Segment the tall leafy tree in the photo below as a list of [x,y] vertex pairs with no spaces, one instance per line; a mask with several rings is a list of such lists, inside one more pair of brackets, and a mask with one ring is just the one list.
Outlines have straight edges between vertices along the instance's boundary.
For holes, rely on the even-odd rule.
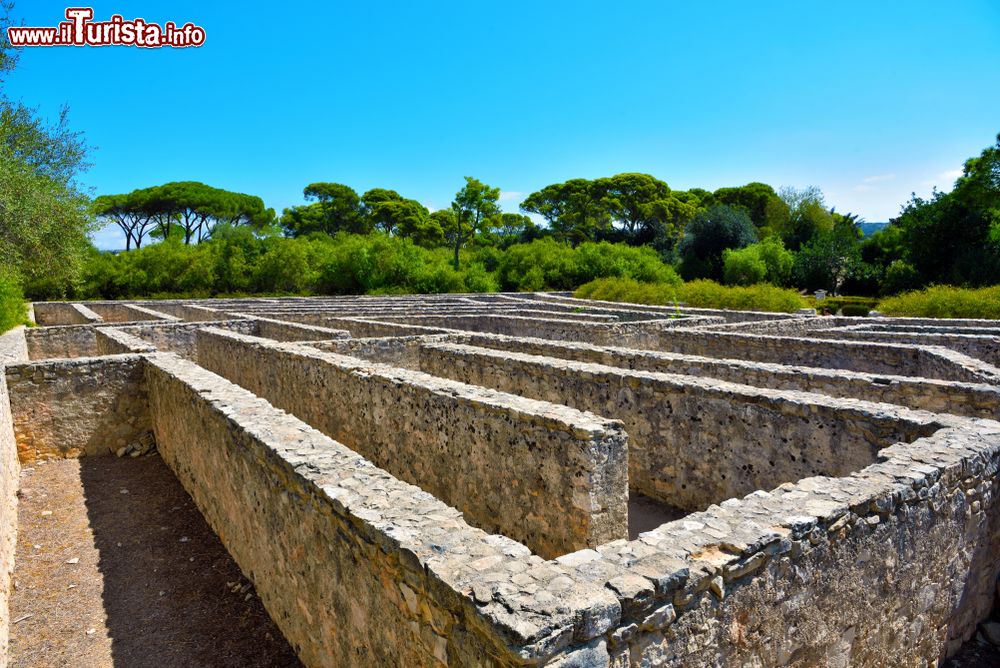
[[681,274],[686,279],[707,278],[715,280],[721,279],[723,275],[723,252],[727,249],[743,248],[757,240],[757,232],[746,211],[722,205],[716,205],[708,210],[698,213],[688,225],[678,250],[681,256]]
[[130,250],[134,247],[141,248],[144,238],[155,227],[156,222],[152,213],[147,209],[143,191],[138,190],[127,194],[103,195],[96,198],[92,204],[92,210],[101,222],[110,222],[116,225],[124,233],[126,240],[126,250]]
[[967,161],[951,193],[935,192],[930,199],[913,197],[892,224],[901,228],[905,258],[925,282],[982,285],[1000,283],[1000,134],[995,143]]
[[451,207],[455,215],[455,224],[453,232],[454,252],[454,266],[457,271],[460,267],[459,260],[460,248],[467,239],[480,231],[484,221],[501,212],[498,203],[500,192],[499,188],[490,186],[472,177],[467,176],[465,185],[456,195]]
[[785,225],[790,213],[788,207],[771,186],[758,182],[753,182],[743,186],[722,188],[715,191],[713,195],[716,203],[722,204],[735,208],[743,209],[748,215],[755,226],[760,230],[768,229],[775,230]]
[[317,201],[323,214],[323,229],[306,231],[302,230],[295,231],[295,236],[313,231],[322,231],[332,235],[340,231],[346,231],[356,233],[365,233],[370,231],[370,225],[368,221],[363,215],[361,204],[361,200],[356,191],[344,184],[325,182],[311,183],[304,189],[303,193],[307,201]]
[[593,182],[585,179],[571,179],[563,183],[550,185],[528,196],[520,206],[523,211],[540,215],[546,219],[553,234],[558,239],[568,241],[575,245],[584,241],[593,240],[598,232],[609,229],[611,225],[611,217],[608,210]]
[[421,228],[423,222],[429,214],[428,209],[415,200],[404,198],[395,191],[381,188],[376,188],[366,192],[361,198],[363,214],[369,221],[369,225],[388,234],[401,233],[402,229],[415,230]]
[[[63,108],[55,122],[48,123],[38,115],[36,110],[8,98],[0,86],[0,270],[14,276],[31,298],[56,298],[64,295],[79,279],[83,260],[89,246],[88,234],[93,228],[93,217],[89,209],[88,199],[76,182],[77,176],[88,168],[87,157],[89,149],[81,134],[69,129],[67,108]],[[6,39],[5,26],[10,24],[11,2],[0,2],[0,81],[15,67],[18,57]]]
[[659,220],[656,214],[658,210],[653,207],[654,202],[666,200],[670,194],[670,189],[666,183],[648,174],[636,173],[624,173],[610,177],[598,179],[592,184],[601,206],[605,208],[610,219],[618,224],[628,239],[635,240],[641,232],[646,232],[651,237]]

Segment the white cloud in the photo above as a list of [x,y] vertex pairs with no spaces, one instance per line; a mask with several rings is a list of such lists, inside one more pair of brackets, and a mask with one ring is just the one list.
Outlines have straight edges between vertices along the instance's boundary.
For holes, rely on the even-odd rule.
[[925,187],[937,187],[940,189],[945,189],[950,190],[953,185],[955,180],[962,176],[964,170],[958,169],[954,169],[943,172],[934,177],[921,182],[921,185]]
[[525,193],[517,191],[501,191],[499,197],[499,201],[520,201],[525,197]]
[[885,174],[870,176],[862,179],[863,183],[875,183],[887,181],[895,179],[896,175],[892,173],[887,173],[889,174]]

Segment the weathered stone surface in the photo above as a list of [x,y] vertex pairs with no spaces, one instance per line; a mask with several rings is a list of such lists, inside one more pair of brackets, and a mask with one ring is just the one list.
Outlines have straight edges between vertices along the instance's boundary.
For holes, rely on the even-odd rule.
[[[149,451],[154,443],[256,587],[270,613],[307,665],[397,665],[564,666],[925,665],[943,659],[976,633],[988,638],[1000,567],[1000,423],[995,422],[1000,371],[990,364],[1000,327],[985,321],[827,318],[687,309],[617,304],[538,294],[233,300],[35,305],[42,328],[0,338],[0,362],[8,363],[0,384],[0,458],[0,528],[9,536],[16,483],[15,441],[2,433],[12,423],[22,457],[87,455],[91,436],[129,427],[121,455]],[[533,553],[510,523],[530,516],[540,534],[590,536],[587,523],[612,506],[594,492],[611,479],[621,498],[630,487],[688,501],[689,515],[627,539],[621,534],[550,551],[532,537]],[[250,388],[250,392],[196,365],[193,359]],[[874,399],[935,411],[930,413],[870,402]],[[7,629],[0,586],[0,641]],[[7,558],[0,540],[0,576]]]

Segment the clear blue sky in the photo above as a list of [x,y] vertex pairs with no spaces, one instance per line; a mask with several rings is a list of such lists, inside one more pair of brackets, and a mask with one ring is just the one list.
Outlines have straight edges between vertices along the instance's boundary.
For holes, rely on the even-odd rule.
[[[97,20],[117,13],[158,23],[191,21],[206,28],[207,42],[199,49],[74,48],[24,49],[19,68],[7,81],[8,93],[52,116],[64,102],[71,107],[71,121],[97,149],[83,182],[97,193],[120,192],[174,180],[195,180],[260,196],[277,210],[302,202],[302,186],[314,181],[341,181],[361,192],[375,186],[390,187],[435,209],[446,206],[467,174],[502,188],[505,207],[514,211],[523,195],[552,182],[632,171],[650,172],[676,188],[733,186],[756,180],[774,185],[819,186],[837,208],[879,222],[895,215],[912,190],[926,195],[934,185],[948,189],[963,161],[993,142],[1000,129],[1000,3],[994,0],[942,2],[580,2],[154,2],[93,2]],[[30,25],[56,25],[67,5],[46,0],[16,0],[15,17]],[[114,234],[102,233],[98,244],[114,248]]]

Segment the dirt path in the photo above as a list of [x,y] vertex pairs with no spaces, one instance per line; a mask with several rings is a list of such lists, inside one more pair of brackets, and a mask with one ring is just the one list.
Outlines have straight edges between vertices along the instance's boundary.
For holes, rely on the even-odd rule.
[[293,652],[264,610],[255,593],[167,467],[157,455],[136,458],[96,457],[53,462],[24,469],[21,480],[20,523],[14,577],[16,588],[11,601],[11,667],[20,668],[58,666],[88,667],[300,666]]

